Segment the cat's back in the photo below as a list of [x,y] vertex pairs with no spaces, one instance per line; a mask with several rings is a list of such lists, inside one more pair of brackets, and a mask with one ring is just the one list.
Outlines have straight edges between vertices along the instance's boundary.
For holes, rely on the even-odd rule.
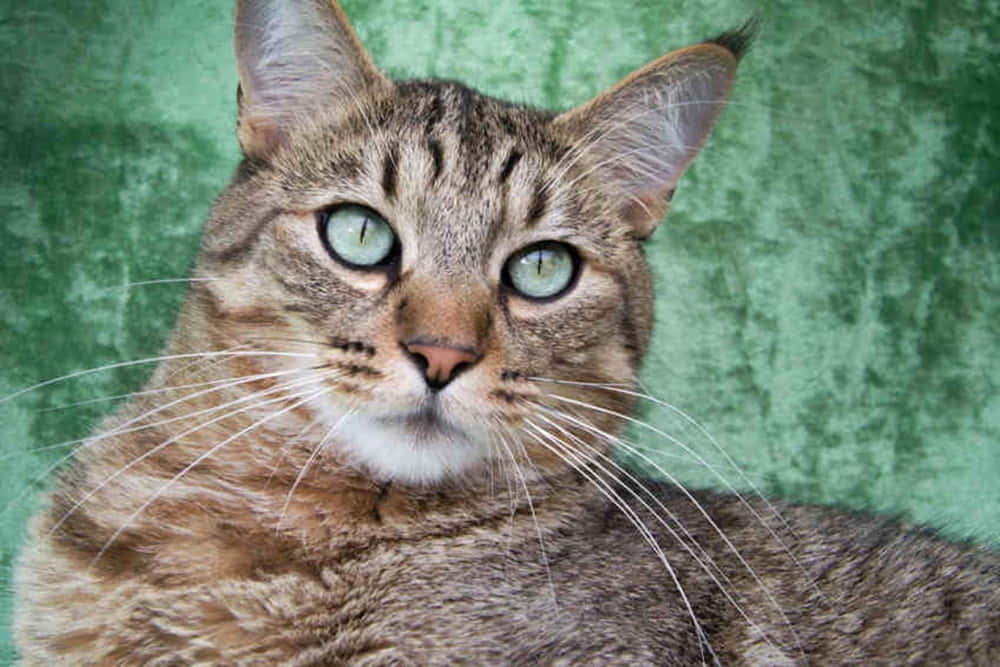
[[[663,656],[676,657],[676,664],[693,664],[714,655],[724,664],[870,664],[873,655],[883,663],[996,664],[1000,661],[1000,559],[989,548],[945,543],[923,528],[904,528],[896,522],[855,513],[707,492],[695,492],[645,481],[611,487],[614,502],[605,497],[585,508],[578,525],[561,538],[546,543],[550,572],[563,615],[577,633],[573,662],[591,655],[585,641],[593,635],[588,609],[616,622],[611,635],[630,647],[649,647],[650,664],[663,664]],[[636,538],[648,529],[652,541]],[[620,661],[620,647],[608,659]]]

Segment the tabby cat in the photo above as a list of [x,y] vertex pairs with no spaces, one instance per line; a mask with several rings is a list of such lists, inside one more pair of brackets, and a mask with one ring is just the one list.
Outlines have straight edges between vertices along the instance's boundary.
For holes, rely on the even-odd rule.
[[990,551],[946,544],[924,533],[856,515],[685,489],[637,478],[611,456],[637,397],[637,374],[651,335],[653,295],[642,246],[666,212],[678,178],[707,138],[730,93],[737,62],[749,44],[750,28],[662,56],[581,107],[557,114],[491,99],[455,82],[387,80],[370,61],[339,7],[326,0],[237,0],[234,37],[240,78],[238,135],[244,159],[209,217],[192,286],[164,358],[144,391],[106,422],[58,478],[46,510],[37,517],[17,574],[16,639],[26,664],[731,664],[1000,662],[1000,559]]

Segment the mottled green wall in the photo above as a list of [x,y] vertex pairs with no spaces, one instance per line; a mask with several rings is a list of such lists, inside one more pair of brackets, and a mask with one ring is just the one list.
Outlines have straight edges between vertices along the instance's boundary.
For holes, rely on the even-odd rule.
[[[699,160],[684,178],[671,215],[648,247],[659,285],[656,340],[645,374],[651,392],[694,415],[766,493],[903,514],[956,535],[1000,543],[1000,149],[1000,2],[968,0],[889,2],[686,0],[523,0],[505,3],[353,1],[343,3],[376,60],[393,75],[457,77],[493,94],[553,106],[576,104],[666,50],[706,38],[760,10],[765,25],[757,47],[745,61],[732,103]],[[127,0],[20,2],[1,0],[0,10],[0,395],[68,371],[156,354],[183,294],[178,284],[119,287],[130,282],[184,277],[195,252],[201,220],[238,159],[233,130],[235,79],[227,2]],[[138,388],[145,370],[119,369],[60,384],[0,405],[0,578],[5,582],[40,473],[66,449],[30,450],[81,436],[110,402],[41,413],[48,408]],[[721,463],[708,438],[664,409],[646,409],[641,415]],[[634,434],[685,480],[707,484],[713,477],[646,431]]]

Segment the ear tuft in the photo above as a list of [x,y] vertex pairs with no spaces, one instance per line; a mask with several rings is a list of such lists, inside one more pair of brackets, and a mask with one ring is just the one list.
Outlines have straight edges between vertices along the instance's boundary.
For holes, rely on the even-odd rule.
[[727,31],[708,41],[706,43],[719,45],[726,49],[739,61],[747,54],[760,32],[761,22],[759,17],[755,16],[749,19],[741,26],[735,29]]

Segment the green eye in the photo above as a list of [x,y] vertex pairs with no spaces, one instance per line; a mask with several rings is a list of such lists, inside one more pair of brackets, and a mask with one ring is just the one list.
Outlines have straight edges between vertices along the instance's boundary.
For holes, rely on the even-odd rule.
[[320,218],[320,233],[329,251],[348,265],[359,267],[373,267],[385,262],[390,256],[396,244],[396,238],[392,229],[384,219],[372,210],[358,205],[344,205],[323,213]]
[[533,299],[547,299],[560,294],[569,287],[575,275],[577,262],[575,253],[569,245],[556,242],[543,242],[528,247],[517,252],[507,262],[505,268],[505,277],[510,287],[526,297]]

